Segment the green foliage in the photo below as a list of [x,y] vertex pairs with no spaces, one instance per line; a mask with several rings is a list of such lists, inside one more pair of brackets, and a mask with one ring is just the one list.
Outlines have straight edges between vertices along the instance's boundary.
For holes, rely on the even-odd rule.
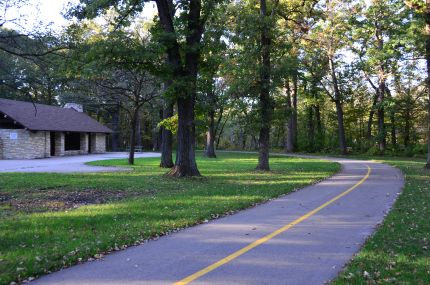
[[157,127],[163,127],[168,130],[172,132],[174,134],[176,134],[178,129],[178,116],[176,113],[174,116],[164,119],[158,123]]

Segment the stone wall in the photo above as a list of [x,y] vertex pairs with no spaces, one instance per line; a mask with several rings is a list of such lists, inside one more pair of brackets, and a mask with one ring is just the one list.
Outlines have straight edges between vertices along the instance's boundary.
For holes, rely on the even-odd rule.
[[50,137],[50,132],[46,131],[45,134],[45,156],[43,156],[47,158],[51,156],[51,152]]
[[34,132],[29,131],[24,129],[0,129],[0,140],[2,145],[0,151],[2,159],[28,159],[49,157],[49,152],[50,148],[49,141],[49,132],[42,131]]
[[[33,132],[23,129],[0,129],[0,159],[24,159],[45,158],[50,157],[50,132],[41,131]],[[80,150],[72,151],[65,151],[65,137],[64,132],[55,132],[55,156],[74,155],[88,154],[88,144],[89,134],[85,133],[81,133]],[[91,153],[106,153],[106,134],[92,133],[91,136]]]
[[80,142],[80,148],[81,154],[87,154],[88,152],[88,139],[89,135],[86,133],[81,133]]
[[92,135],[91,144],[91,153],[105,153],[106,151],[106,134],[96,133],[98,134],[90,134]]

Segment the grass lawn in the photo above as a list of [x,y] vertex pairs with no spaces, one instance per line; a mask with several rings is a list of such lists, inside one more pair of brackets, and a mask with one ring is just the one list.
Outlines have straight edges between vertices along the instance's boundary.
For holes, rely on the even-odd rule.
[[392,158],[382,157],[373,159],[392,165],[401,169],[405,175],[406,179],[405,188],[392,209],[376,233],[366,243],[360,252],[346,268],[344,272],[332,283],[336,285],[343,284],[399,284],[430,285],[430,172],[423,170],[425,159],[399,158]]
[[[197,224],[224,214],[249,207],[255,204],[276,197],[327,177],[339,170],[339,164],[316,160],[281,157],[271,157],[272,173],[254,172],[257,161],[257,154],[221,153],[217,159],[198,158],[198,166],[204,178],[178,180],[162,176],[167,170],[158,168],[159,158],[137,159],[134,171],[111,173],[77,174],[7,173],[0,174],[0,284],[8,284],[13,281],[19,281],[83,261],[93,257],[99,258],[101,253],[120,249],[166,233],[170,231]],[[97,165],[126,165],[126,160],[99,161]]]

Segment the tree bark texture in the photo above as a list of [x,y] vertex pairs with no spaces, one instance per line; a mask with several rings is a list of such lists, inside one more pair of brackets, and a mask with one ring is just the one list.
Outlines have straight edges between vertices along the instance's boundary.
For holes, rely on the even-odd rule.
[[[379,93],[378,94],[377,102],[378,110],[377,108],[378,122],[378,134],[377,138],[379,147],[379,151],[383,154],[386,149],[386,141],[385,118],[385,110],[384,106],[385,96],[385,84],[386,80],[385,75],[385,62],[380,62],[378,67],[379,71],[378,78],[379,83],[378,84],[378,89]],[[384,45],[384,41],[380,24],[376,21],[376,32],[375,30],[376,35],[378,50],[382,52]]]
[[260,112],[260,121],[261,123],[259,135],[259,153],[258,164],[256,168],[257,170],[266,171],[270,171],[269,162],[270,138],[270,134],[272,114],[272,107],[270,95],[271,64],[270,59],[270,49],[271,41],[269,33],[270,33],[267,21],[267,11],[266,0],[260,0],[260,16],[262,21],[261,38],[261,59],[260,82],[260,94],[259,98]]
[[128,161],[128,164],[133,165],[134,165],[135,149],[136,141],[136,137],[137,125],[139,108],[137,106],[133,111],[131,120],[132,126],[131,126],[130,145],[130,149]]
[[205,156],[211,158],[216,158],[215,147],[215,136],[216,138],[215,129],[215,111],[211,110],[209,113],[209,127],[206,136],[207,136],[206,147]]
[[177,149],[176,161],[174,166],[168,174],[174,177],[183,177],[200,176],[195,159],[195,131],[194,112],[196,93],[196,86],[198,67],[200,59],[200,43],[204,27],[204,23],[201,18],[201,0],[189,0],[187,20],[186,26],[188,33],[185,39],[186,45],[184,60],[182,60],[178,41],[174,26],[174,12],[172,7],[174,7],[172,0],[156,0],[160,23],[165,33],[168,34],[164,39],[167,50],[167,60],[172,70],[173,83],[177,98],[178,116]]
[[287,130],[286,147],[286,151],[287,153],[291,153],[295,151],[294,144],[294,124],[293,119],[294,121],[293,114],[293,109],[291,91],[289,79],[287,79],[286,82],[286,86],[287,106],[288,117],[287,122]]
[[297,70],[293,73],[292,80],[293,87],[292,90],[292,96],[291,94],[292,100],[292,108],[293,106],[292,113],[292,127],[293,133],[292,131],[293,145],[293,151],[296,151],[298,147],[298,111],[297,107],[298,101],[298,75]]
[[189,96],[186,98],[180,98],[177,100],[178,114],[177,148],[176,161],[174,166],[169,173],[171,176],[178,177],[183,177],[200,176],[195,159],[195,136],[194,113],[188,110],[194,110],[194,106],[195,98]]
[[346,141],[344,125],[344,118],[341,94],[339,88],[336,74],[335,69],[334,62],[332,57],[329,57],[329,64],[332,81],[334,92],[334,96],[336,108],[337,118],[338,124],[339,146],[339,147],[341,154],[347,154]]
[[317,134],[316,140],[317,138],[316,146],[316,150],[319,151],[322,149],[324,142],[324,138],[322,122],[321,114],[319,105],[315,105],[314,107],[316,120]]

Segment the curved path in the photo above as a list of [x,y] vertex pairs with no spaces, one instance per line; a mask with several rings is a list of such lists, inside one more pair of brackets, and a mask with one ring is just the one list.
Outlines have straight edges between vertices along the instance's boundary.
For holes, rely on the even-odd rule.
[[[130,170],[130,168],[124,167],[110,167],[86,165],[87,162],[97,161],[102,160],[119,159],[128,157],[128,153],[124,152],[108,152],[103,154],[94,154],[70,156],[55,157],[39,159],[13,160],[0,160],[0,172],[38,172],[61,173],[76,173],[99,172],[109,172]],[[159,157],[160,153],[147,152],[143,153],[135,153],[135,158],[148,157]]]
[[379,163],[341,159],[329,159],[340,163],[344,166],[340,173],[318,184],[306,187],[299,191],[242,212],[201,225],[184,230],[148,243],[106,256],[103,260],[83,264],[39,278],[33,284],[176,284],[270,284],[307,285],[324,284],[338,275],[342,268],[360,248],[364,242],[374,231],[394,202],[404,183],[402,173],[395,168]]

